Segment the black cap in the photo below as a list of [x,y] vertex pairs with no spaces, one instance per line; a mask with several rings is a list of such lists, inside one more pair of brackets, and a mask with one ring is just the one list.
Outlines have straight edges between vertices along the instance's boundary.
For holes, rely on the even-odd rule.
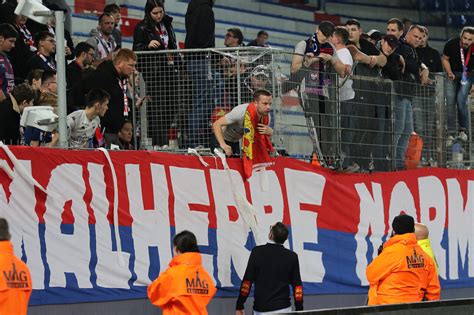
[[397,216],[393,219],[392,225],[393,231],[398,235],[400,235],[408,233],[414,233],[415,230],[414,223],[415,225],[414,218],[406,214],[401,214]]
[[384,35],[382,39],[386,41],[391,48],[395,49],[399,47],[400,43],[396,36],[392,35]]
[[323,21],[319,24],[318,28],[322,33],[324,36],[328,37],[332,35],[335,29],[335,28],[334,24],[330,21]]

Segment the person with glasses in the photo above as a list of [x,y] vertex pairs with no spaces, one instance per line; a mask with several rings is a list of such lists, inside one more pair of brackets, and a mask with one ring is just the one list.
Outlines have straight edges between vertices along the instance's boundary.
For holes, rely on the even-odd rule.
[[43,71],[41,79],[41,84],[40,91],[43,92],[48,92],[56,94],[57,92],[57,82],[56,71],[52,71],[51,70],[47,71]]
[[67,65],[66,72],[67,90],[70,90],[77,83],[82,79],[83,75],[83,70],[92,64],[95,56],[95,50],[93,46],[86,42],[81,42],[76,45],[75,50],[76,58],[74,61]]
[[238,299],[236,305],[236,315],[241,315],[245,314],[244,305],[249,294],[253,283],[255,283],[254,300],[253,310],[255,315],[265,314],[284,313],[291,312],[290,291],[289,286],[291,285],[293,289],[293,294],[296,312],[303,310],[303,291],[299,265],[298,255],[292,251],[283,246],[288,237],[289,232],[285,225],[280,221],[271,226],[268,237],[269,241],[267,244],[255,247],[251,252],[248,263],[242,282]]
[[30,58],[27,63],[27,67],[29,70],[34,69],[41,69],[47,71],[56,71],[56,62],[54,58],[54,54],[56,49],[56,42],[54,38],[54,35],[49,32],[45,31],[40,31],[35,36],[35,45],[37,48],[37,53]]

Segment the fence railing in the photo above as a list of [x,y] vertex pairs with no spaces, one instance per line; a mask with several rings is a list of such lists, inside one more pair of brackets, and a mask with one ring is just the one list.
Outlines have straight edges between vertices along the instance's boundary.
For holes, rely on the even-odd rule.
[[431,74],[431,85],[426,85],[382,79],[379,69],[373,69],[361,64],[355,65],[350,76],[342,78],[330,69],[317,62],[309,67],[295,67],[295,54],[269,48],[228,48],[222,49],[161,51],[157,52],[138,52],[138,68],[140,75],[135,86],[135,95],[147,96],[147,101],[137,110],[134,126],[140,130],[140,149],[179,151],[191,147],[209,148],[213,146],[212,123],[237,105],[250,102],[254,90],[265,88],[273,93],[272,125],[274,132],[272,140],[279,151],[298,158],[308,159],[315,153],[322,165],[333,168],[356,167],[362,170],[377,171],[400,169],[404,167],[405,155],[412,133],[416,132],[423,142],[420,165],[465,168],[470,166],[470,141],[458,143],[455,148],[462,150],[466,153],[462,159],[447,140],[447,115],[445,101],[446,80],[443,74]]

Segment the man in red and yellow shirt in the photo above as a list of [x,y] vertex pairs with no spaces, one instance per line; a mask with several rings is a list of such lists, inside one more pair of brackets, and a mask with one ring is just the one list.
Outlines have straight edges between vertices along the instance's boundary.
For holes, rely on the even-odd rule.
[[14,256],[13,247],[10,241],[10,235],[7,221],[0,217],[0,314],[11,315],[18,315],[27,314],[28,304],[32,289],[31,275],[27,266],[22,260]]
[[413,217],[403,214],[394,218],[392,225],[394,235],[384,245],[382,253],[370,263],[366,271],[366,275],[370,285],[368,305],[375,305],[420,302],[424,299],[431,301],[440,299],[440,285],[436,270],[435,264],[431,258],[423,250],[417,243],[415,234],[414,221]]

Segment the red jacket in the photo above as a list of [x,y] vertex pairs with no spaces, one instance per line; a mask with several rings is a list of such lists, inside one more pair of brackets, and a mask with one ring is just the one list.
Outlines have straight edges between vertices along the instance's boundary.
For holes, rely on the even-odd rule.
[[23,261],[14,256],[13,247],[10,241],[0,241],[0,314],[5,315],[18,315],[27,314],[28,304],[32,289],[31,275],[27,266]]
[[170,263],[169,268],[148,286],[148,297],[152,304],[163,309],[163,315],[176,315],[181,314],[208,315],[206,307],[216,292],[216,289],[212,279],[201,264],[201,257],[200,253],[190,252],[175,256]]
[[384,248],[381,254],[373,260],[366,270],[366,275],[370,285],[369,294],[369,305],[392,304],[398,303],[417,302],[422,301],[424,296],[429,300],[440,300],[440,285],[434,262],[423,250],[417,243],[416,237],[414,233],[408,233],[401,235],[396,235],[384,244]]

